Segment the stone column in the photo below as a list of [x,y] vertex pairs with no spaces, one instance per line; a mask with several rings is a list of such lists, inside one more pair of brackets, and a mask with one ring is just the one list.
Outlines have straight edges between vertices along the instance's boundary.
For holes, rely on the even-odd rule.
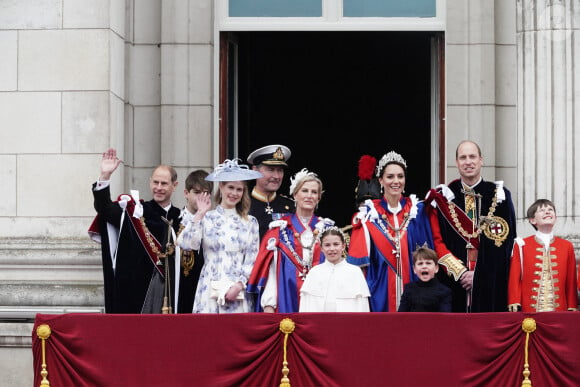
[[161,7],[160,1],[128,1],[128,31],[125,45],[127,84],[125,107],[124,137],[125,143],[123,156],[125,171],[125,182],[124,187],[126,193],[129,189],[137,189],[144,200],[149,200],[151,196],[149,185],[149,178],[154,167],[166,161],[161,159],[161,130],[160,107],[160,92],[161,86],[160,71]]
[[[213,134],[212,121],[213,114],[214,44],[213,14],[214,2],[210,0],[163,0],[161,4],[162,20],[161,35],[161,154],[166,163],[173,165],[177,169],[180,184],[183,184],[188,173],[197,168],[211,169],[212,165]],[[177,195],[175,202],[182,199],[182,195]],[[182,192],[181,185],[178,191]]]
[[580,186],[580,179],[576,179],[579,154],[580,137],[576,135],[580,126],[576,112],[580,112],[579,99],[580,85],[575,66],[579,58],[577,30],[580,16],[579,0],[517,0],[518,81],[518,164],[518,200],[521,204],[520,211],[524,211],[537,198],[550,198],[555,204],[559,218],[557,228],[558,234],[578,234],[575,225],[580,203],[577,199]]
[[481,146],[484,160],[483,177],[487,181],[503,180],[505,184],[515,195],[517,183],[516,112],[517,97],[516,92],[516,9],[515,0],[495,1],[491,0],[477,1],[447,0],[446,41],[446,95],[447,101],[446,132],[446,183],[458,177],[455,159],[455,150],[458,143],[466,138],[475,141]]

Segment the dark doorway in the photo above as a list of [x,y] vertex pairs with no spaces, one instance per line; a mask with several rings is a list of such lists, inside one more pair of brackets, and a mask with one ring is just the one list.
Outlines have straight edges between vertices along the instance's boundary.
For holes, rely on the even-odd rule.
[[289,178],[302,168],[316,172],[323,181],[325,191],[317,212],[321,216],[333,218],[339,226],[348,225],[355,208],[354,201],[357,182],[358,159],[366,153],[379,159],[390,150],[398,151],[407,160],[408,170],[405,194],[414,193],[422,198],[430,186],[431,174],[431,40],[434,34],[427,32],[237,32],[236,36],[238,45],[238,151],[243,159],[254,149],[267,144],[280,143],[288,146],[292,152],[289,169],[281,193],[288,194]]

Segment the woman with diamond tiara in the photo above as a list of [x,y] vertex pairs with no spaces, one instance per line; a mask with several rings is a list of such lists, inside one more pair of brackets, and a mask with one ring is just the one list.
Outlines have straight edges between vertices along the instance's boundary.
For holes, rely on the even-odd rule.
[[434,248],[429,219],[423,203],[414,195],[404,196],[407,171],[407,164],[400,154],[391,151],[381,158],[376,168],[376,173],[383,195],[380,199],[366,200],[353,217],[352,228],[347,261],[364,269],[366,279],[371,294],[370,305],[372,312],[397,312],[405,284],[418,279],[413,272],[412,253],[417,246],[422,246],[426,243],[428,247]]
[[316,174],[305,169],[301,169],[290,181],[290,194],[295,201],[296,211],[270,223],[269,229],[262,239],[258,256],[248,283],[247,291],[257,293],[256,311],[287,313],[298,312],[300,289],[310,269],[323,262],[325,258],[320,249],[319,234],[325,229],[335,224],[333,220],[318,217],[315,212],[323,192],[323,184]]

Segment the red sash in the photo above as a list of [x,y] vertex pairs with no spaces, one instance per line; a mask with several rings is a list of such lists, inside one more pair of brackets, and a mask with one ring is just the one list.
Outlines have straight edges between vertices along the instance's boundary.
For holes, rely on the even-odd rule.
[[[395,272],[397,271],[397,264],[395,254],[396,250],[396,246],[394,244],[383,232],[376,224],[370,222],[367,223],[369,232],[371,238],[375,244],[375,246],[380,252],[392,270]],[[403,245],[400,249],[403,250]],[[406,243],[404,245],[406,248]]]
[[[154,235],[150,233],[140,218],[136,218],[133,216],[135,208],[135,202],[132,197],[128,202],[125,210],[125,216],[130,220],[130,224],[135,231],[141,243],[153,265],[162,277],[164,277],[164,268],[159,258],[159,254],[162,250],[161,244],[157,240]],[[97,215],[88,230],[90,236],[94,241],[96,235],[101,233],[98,226],[98,215]],[[115,203],[119,203],[118,199]],[[100,239],[95,241],[100,242]],[[119,198],[124,195],[120,195]]]
[[[457,234],[469,244],[471,244],[476,251],[479,247],[479,235],[475,237],[468,237],[462,234],[455,222],[458,221],[463,230],[478,230],[478,227],[474,227],[473,221],[470,219],[464,211],[453,203],[448,201],[446,197],[441,192],[431,189],[426,196],[425,201],[426,204],[431,205],[431,201],[435,201],[437,208],[451,227],[455,230]],[[454,206],[456,218],[451,215],[450,206]]]

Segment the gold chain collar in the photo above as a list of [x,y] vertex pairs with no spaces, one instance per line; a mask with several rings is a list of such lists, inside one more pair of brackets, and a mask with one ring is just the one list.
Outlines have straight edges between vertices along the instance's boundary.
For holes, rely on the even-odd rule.
[[[448,203],[449,210],[454,223],[455,227],[460,233],[464,237],[468,239],[473,239],[478,237],[484,230],[487,226],[487,223],[484,223],[480,226],[476,226],[476,231],[472,233],[468,233],[462,226],[458,218],[457,214],[455,210],[456,204],[450,201]],[[493,218],[497,205],[497,187],[494,191],[494,196],[492,200],[492,203],[486,218],[491,219]]]
[[157,246],[154,241],[154,238],[146,225],[144,217],[140,217],[140,221],[144,231],[145,236],[150,247],[153,252],[157,258],[156,264],[161,264],[160,259],[164,259],[173,254],[175,250],[174,243],[168,242],[165,253],[160,252]]

